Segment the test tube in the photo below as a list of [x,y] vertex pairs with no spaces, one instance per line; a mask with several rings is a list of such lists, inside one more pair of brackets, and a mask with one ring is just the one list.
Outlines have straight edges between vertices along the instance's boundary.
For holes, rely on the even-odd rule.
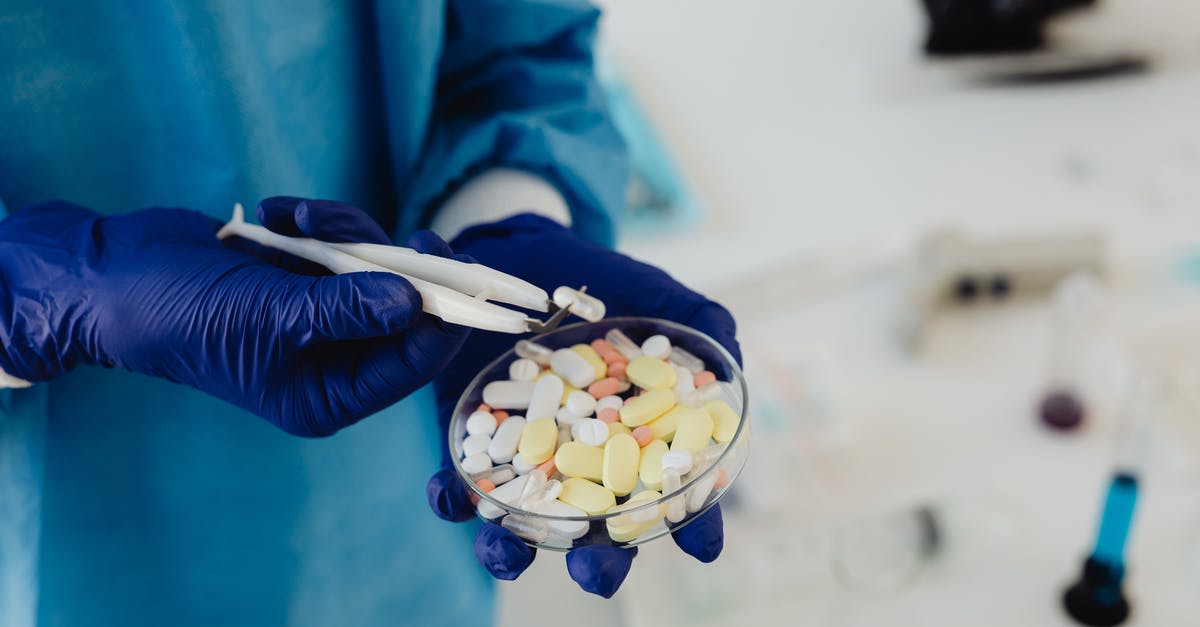
[[1097,330],[1096,320],[1099,308],[1100,287],[1096,278],[1088,274],[1076,274],[1063,279],[1053,292],[1049,348],[1049,370],[1047,386],[1039,408],[1039,416],[1044,425],[1057,430],[1071,430],[1081,424],[1086,413],[1082,397],[1082,383],[1086,349],[1092,336]]

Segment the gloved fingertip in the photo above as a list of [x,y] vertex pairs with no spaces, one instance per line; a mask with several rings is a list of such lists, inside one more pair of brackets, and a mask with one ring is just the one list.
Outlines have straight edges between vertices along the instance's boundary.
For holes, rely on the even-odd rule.
[[703,563],[709,563],[718,558],[723,549],[723,519],[719,505],[714,505],[706,511],[692,520],[685,526],[676,531],[672,532],[672,537],[678,547],[686,553]]
[[462,522],[474,518],[475,510],[469,498],[469,493],[464,483],[453,468],[444,468],[432,476],[427,485],[427,499],[431,509],[441,519],[453,522]]
[[731,313],[723,306],[716,302],[708,301],[693,313],[684,323],[698,330],[707,334],[720,343],[734,358],[738,364],[742,366],[742,357],[739,343],[736,338],[736,323]]
[[479,529],[474,545],[474,550],[477,560],[493,577],[503,580],[513,580],[526,570],[536,556],[536,551],[527,545],[511,531],[495,523],[486,523]]
[[295,221],[295,210],[304,200],[303,198],[287,196],[273,196],[261,200],[257,206],[256,211],[258,221],[265,227],[274,232],[284,235],[295,237],[303,235]]
[[298,228],[304,235],[324,241],[335,242],[362,242],[389,245],[392,243],[380,225],[363,210],[350,204],[332,200],[310,199],[302,202],[295,209],[295,221]]
[[613,546],[595,545],[570,550],[566,556],[567,570],[572,579],[585,591],[607,599],[613,596],[628,575],[637,552],[636,548],[622,548]]
[[454,256],[453,250],[442,238],[432,231],[424,230],[417,230],[407,240],[407,245],[421,253],[434,255],[442,257],[451,258]]

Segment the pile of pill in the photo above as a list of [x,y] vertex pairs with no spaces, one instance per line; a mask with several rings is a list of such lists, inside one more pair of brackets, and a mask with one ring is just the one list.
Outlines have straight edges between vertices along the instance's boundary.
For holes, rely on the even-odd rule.
[[[603,338],[557,351],[524,339],[515,345],[516,358],[508,368],[509,379],[488,382],[482,392],[483,403],[466,420],[461,466],[479,489],[498,501],[524,511],[555,517],[581,517],[638,509],[606,519],[607,532],[614,542],[628,542],[652,529],[664,519],[673,524],[702,509],[712,494],[730,481],[724,467],[705,475],[737,432],[740,416],[724,399],[724,386],[698,357],[671,343],[665,335],[652,335],[639,345],[619,329],[610,329]],[[510,513],[500,523],[529,541],[568,543],[589,533],[588,520],[568,521]],[[506,515],[504,510],[472,493],[480,514],[490,520]],[[673,493],[699,476],[706,475],[686,492],[659,505],[639,507]]]

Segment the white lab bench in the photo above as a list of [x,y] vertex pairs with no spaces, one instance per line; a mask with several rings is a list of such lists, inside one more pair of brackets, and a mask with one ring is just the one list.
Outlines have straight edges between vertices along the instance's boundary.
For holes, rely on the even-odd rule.
[[[750,464],[739,484],[740,507],[727,508],[726,552],[715,564],[700,566],[664,540],[643,547],[623,590],[610,602],[584,594],[567,578],[561,554],[544,553],[518,582],[500,584],[498,621],[506,626],[569,619],[572,625],[1071,625],[1058,607],[1062,587],[1075,577],[1090,543],[1111,465],[1118,391],[1096,384],[1099,407],[1081,432],[1062,436],[1043,430],[1031,414],[1046,368],[1047,307],[1036,299],[939,315],[916,356],[904,353],[892,332],[900,278],[893,268],[783,299],[744,290],[747,280],[766,275],[800,282],[817,269],[811,259],[844,261],[894,247],[929,228],[950,223],[979,234],[1096,227],[1109,237],[1114,335],[1126,351],[1169,364],[1200,358],[1200,289],[1171,282],[1164,267],[1200,235],[1200,4],[1183,0],[1101,0],[1102,9],[1062,24],[1057,34],[1075,45],[1118,43],[1149,54],[1154,70],[1146,75],[1058,86],[986,87],[963,82],[952,65],[929,66],[917,53],[924,26],[915,1],[857,2],[609,0],[605,34],[639,98],[710,210],[706,222],[689,231],[621,242],[624,250],[729,303],[740,323],[752,399],[760,393]],[[1191,625],[1200,609],[1200,416],[1176,409],[1156,424],[1129,553],[1128,593],[1135,603],[1132,625]],[[942,525],[943,547],[906,585],[877,590],[844,584],[829,565],[840,528],[918,503],[930,504]],[[791,410],[816,397],[825,411]]]

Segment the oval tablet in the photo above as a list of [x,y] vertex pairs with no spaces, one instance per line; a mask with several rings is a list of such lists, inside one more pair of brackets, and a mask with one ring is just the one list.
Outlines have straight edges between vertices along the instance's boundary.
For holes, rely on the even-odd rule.
[[547,418],[553,418],[558,410],[563,392],[563,381],[555,376],[543,376],[533,383],[530,399],[526,413],[526,420],[531,421]]
[[487,452],[493,461],[498,464],[512,461],[516,453],[526,421],[522,416],[512,416],[500,424],[493,436]]
[[674,406],[675,400],[674,393],[669,389],[655,389],[633,398],[619,410],[621,421],[632,428],[647,423],[664,414]]
[[716,400],[704,404],[700,408],[711,416],[714,422],[713,439],[720,443],[726,443],[732,440],[737,430],[740,418],[728,404],[721,400]]
[[676,370],[672,365],[657,358],[646,355],[633,360],[625,367],[625,375],[631,383],[641,388],[646,389],[673,388],[677,380]]
[[485,386],[483,390],[483,398],[484,402],[494,408],[513,409],[524,409],[528,407],[533,391],[534,386],[533,382],[521,381],[493,381]]
[[558,472],[567,477],[585,479],[596,482],[602,481],[603,461],[603,449],[580,442],[568,442],[560,446],[554,457],[554,462]]
[[631,435],[623,434],[617,434],[610,438],[604,448],[602,477],[604,486],[610,489],[615,496],[624,496],[633,491],[637,486],[640,449],[636,441]]
[[577,388],[585,388],[597,379],[596,372],[592,365],[576,351],[569,349],[555,350],[551,357],[550,364],[552,371]]
[[536,466],[541,464],[553,456],[558,436],[558,425],[553,419],[547,418],[526,421],[519,443],[518,454],[525,463]]
[[687,450],[694,453],[709,446],[713,430],[713,421],[707,412],[695,410],[683,414],[671,443],[671,450]]
[[642,448],[639,466],[639,477],[643,486],[649,490],[662,490],[663,456],[668,453],[668,445],[661,440],[654,440]]
[[582,510],[589,515],[602,514],[615,505],[615,497],[609,489],[585,479],[577,478],[570,478],[562,482],[562,491],[559,500]]
[[[595,380],[603,379],[606,375],[607,368],[607,364],[591,346],[586,344],[572,345],[571,349],[581,356],[592,366]],[[586,387],[581,385],[581,388]]]

